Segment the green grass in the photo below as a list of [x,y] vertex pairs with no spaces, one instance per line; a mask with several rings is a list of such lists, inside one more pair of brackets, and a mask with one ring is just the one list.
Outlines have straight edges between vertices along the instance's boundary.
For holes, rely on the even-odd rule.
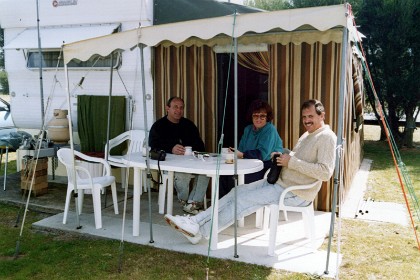
[[[186,254],[158,249],[146,246],[124,243],[124,250],[122,266],[122,272],[119,274],[120,241],[88,238],[66,233],[57,234],[36,232],[30,229],[30,223],[45,217],[45,214],[29,212],[23,236],[20,240],[20,255],[15,260],[14,256],[20,228],[14,227],[17,211],[16,207],[0,204],[0,210],[2,217],[0,224],[0,228],[2,235],[0,239],[0,279],[206,279],[206,258],[202,256]],[[278,279],[278,277],[285,277],[282,279],[310,279],[310,276],[281,272],[265,267],[218,259],[210,259],[209,272],[210,279]]]
[[[124,252],[122,260],[122,272],[119,272],[120,256],[120,241],[82,237],[65,233],[43,233],[32,230],[30,224],[45,217],[43,213],[29,212],[20,243],[20,254],[18,258],[14,258],[20,227],[14,227],[18,211],[16,207],[0,204],[0,279],[206,279],[206,257],[169,251],[136,244],[124,243]],[[409,227],[393,224],[350,219],[342,219],[341,240],[341,251],[343,259],[339,275],[340,279],[419,279],[420,271],[420,252],[417,246],[413,229]],[[367,197],[369,196],[377,200],[403,202],[402,195],[392,158],[386,143],[368,140],[365,147],[365,157],[373,160],[372,169],[369,176]],[[316,276],[292,273],[244,263],[217,259],[209,259],[209,279],[320,279]],[[419,149],[401,151],[401,156],[409,171],[419,198],[420,162]],[[333,241],[333,251],[336,251],[336,241]],[[9,172],[16,170],[11,167],[11,162]],[[331,258],[329,263],[337,261]]]

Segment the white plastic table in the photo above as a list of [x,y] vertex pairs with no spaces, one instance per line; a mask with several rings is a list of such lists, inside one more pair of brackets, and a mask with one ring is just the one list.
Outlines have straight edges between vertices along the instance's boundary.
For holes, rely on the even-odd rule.
[[[160,162],[160,167],[161,171],[168,171],[168,185],[167,210],[169,214],[172,214],[173,194],[173,184],[174,172],[180,172],[205,175],[212,178],[212,206],[218,209],[218,198],[213,202],[213,197],[219,198],[218,187],[216,190],[216,179],[217,171],[219,175],[235,175],[234,164],[226,164],[221,158],[219,168],[217,168],[217,157],[210,157],[204,161],[193,156],[187,156],[167,154],[166,160]],[[139,236],[140,212],[140,202],[142,175],[142,171],[147,168],[145,159],[140,152],[139,153],[128,154],[123,157],[123,162],[129,166],[134,168],[133,212],[133,236]],[[237,164],[238,184],[244,184],[244,175],[247,174],[257,172],[263,169],[263,162],[256,159],[239,159]],[[217,249],[218,237],[218,211],[214,211],[212,238],[213,241],[211,247],[212,250]],[[149,163],[150,168],[156,170],[159,168],[156,160],[150,160]]]

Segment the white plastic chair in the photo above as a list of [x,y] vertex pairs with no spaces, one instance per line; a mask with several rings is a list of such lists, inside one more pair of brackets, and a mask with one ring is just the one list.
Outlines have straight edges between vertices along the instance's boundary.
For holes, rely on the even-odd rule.
[[[126,141],[128,141],[128,148],[125,154],[140,152],[142,152],[143,143],[145,139],[145,130],[130,130],[121,134],[114,138],[109,140],[109,145],[110,149],[108,149],[108,145],[105,145],[105,159],[107,159],[109,164],[112,166],[121,168],[121,184],[123,188],[125,188],[126,178],[126,171],[127,165],[122,162],[123,155],[119,156],[120,155],[112,155],[108,154],[111,149],[121,144]],[[146,184],[144,184],[145,192],[146,190]]]
[[[143,147],[143,143],[145,140],[145,130],[130,130],[121,134],[114,138],[109,140],[109,144],[110,150],[128,140],[128,148],[125,154],[142,152]],[[120,167],[121,169],[121,184],[123,188],[125,188],[126,178],[126,168],[129,168],[123,163],[122,159],[124,155],[119,156],[117,155],[109,155],[108,144],[105,147],[105,158],[108,158],[108,161],[111,166]],[[163,179],[163,183],[159,187],[159,198],[158,202],[159,206],[159,213],[164,214],[164,208],[165,196],[167,189],[167,173],[162,173]],[[147,193],[147,186],[146,182],[147,178],[144,170],[142,176],[143,182],[143,191]]]
[[[73,153],[71,149],[66,148],[62,148],[57,151],[57,157],[64,165],[66,167],[68,179],[68,185],[63,218],[63,224],[66,224],[71,197],[71,193],[75,190],[75,183],[73,179],[73,172],[75,172],[78,195],[78,208],[79,215],[82,211],[84,192],[88,190],[91,192],[92,196],[94,212],[95,224],[96,229],[102,228],[101,207],[101,192],[104,193],[104,187],[111,186],[114,209],[115,214],[118,214],[118,206],[115,177],[111,176],[111,172],[109,164],[104,159],[100,158],[91,157],[77,151],[74,151],[74,156],[80,158],[76,160],[73,160]],[[80,166],[80,161],[79,159],[103,165],[103,175],[99,177],[92,177],[89,171],[84,167]]]
[[316,251],[315,242],[315,232],[314,211],[314,207],[312,202],[307,206],[299,207],[301,206],[288,206],[284,204],[284,200],[287,193],[294,190],[304,190],[314,188],[323,183],[318,180],[311,184],[305,185],[301,185],[291,186],[286,189],[281,195],[278,204],[273,204],[265,208],[264,219],[264,229],[268,228],[268,219],[269,221],[269,227],[270,229],[269,234],[268,255],[273,256],[275,251],[277,230],[278,225],[279,211],[283,210],[285,215],[285,219],[287,220],[287,216],[286,211],[301,212],[303,220],[305,229],[305,236],[310,239],[312,251]]

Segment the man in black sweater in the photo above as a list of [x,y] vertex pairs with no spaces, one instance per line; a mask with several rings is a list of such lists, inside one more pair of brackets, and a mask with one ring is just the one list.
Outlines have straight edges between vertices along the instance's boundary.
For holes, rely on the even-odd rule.
[[[184,101],[179,97],[171,97],[168,101],[166,107],[167,115],[156,121],[151,128],[149,138],[149,146],[153,149],[164,150],[165,152],[180,155],[184,155],[186,146],[191,146],[193,151],[205,151],[204,143],[200,137],[198,129],[194,123],[188,119],[183,117],[184,113]],[[181,203],[185,212],[192,214],[197,214],[202,207],[204,196],[206,192],[209,180],[208,176],[175,172],[174,186],[177,191],[178,198]],[[189,195],[189,182],[194,177],[194,184],[191,192]]]

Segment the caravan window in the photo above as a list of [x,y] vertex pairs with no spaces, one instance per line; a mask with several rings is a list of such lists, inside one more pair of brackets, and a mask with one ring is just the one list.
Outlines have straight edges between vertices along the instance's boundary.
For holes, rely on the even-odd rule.
[[[41,60],[42,60],[42,68],[55,68],[57,67],[62,68],[64,67],[63,57],[61,51],[42,51],[42,57],[41,59],[38,50],[29,50],[27,54],[27,68],[31,69],[35,68],[39,69]],[[98,68],[109,68],[111,63],[111,55],[105,57],[101,57],[97,55],[92,57],[86,61],[74,60],[76,59],[71,60],[67,67],[78,68],[87,68],[91,67]],[[119,52],[114,52],[115,56],[114,54],[113,68],[118,68],[121,64],[121,58]]]

